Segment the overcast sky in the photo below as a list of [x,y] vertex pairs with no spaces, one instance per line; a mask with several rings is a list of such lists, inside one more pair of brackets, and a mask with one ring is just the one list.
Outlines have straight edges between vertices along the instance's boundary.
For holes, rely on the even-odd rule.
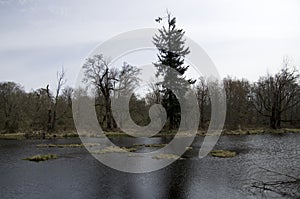
[[198,43],[206,51],[217,67],[222,77],[227,75],[254,80],[268,72],[273,73],[279,69],[283,56],[288,56],[292,58],[295,65],[300,66],[300,0],[206,0],[168,1],[154,0],[150,1],[134,0],[87,1],[69,0],[43,0],[0,0],[0,81],[14,81],[25,86],[25,90],[36,89],[49,84],[54,88],[57,71],[63,66],[67,73],[68,85],[73,86],[81,64],[86,56],[100,43],[120,33],[135,29],[152,27],[156,28],[161,27],[153,20],[157,17],[164,15],[167,8],[177,18],[178,26],[183,28],[188,36]]

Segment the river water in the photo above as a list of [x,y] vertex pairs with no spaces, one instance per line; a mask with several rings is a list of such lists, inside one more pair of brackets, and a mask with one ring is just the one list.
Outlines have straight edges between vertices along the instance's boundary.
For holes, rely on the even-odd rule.
[[[43,199],[76,198],[80,199],[99,198],[131,198],[143,199],[152,198],[193,198],[197,199],[202,198],[238,199],[243,198],[259,198],[275,196],[284,197],[255,190],[251,192],[249,188],[254,181],[265,180],[271,180],[272,176],[268,176],[266,172],[261,172],[261,167],[299,177],[300,173],[300,134],[287,133],[282,135],[256,135],[234,136],[222,136],[214,149],[223,149],[237,151],[237,156],[230,158],[220,158],[208,156],[199,160],[197,153],[202,142],[203,137],[197,137],[192,146],[192,150],[184,154],[184,159],[178,160],[167,167],[150,173],[140,174],[130,174],[114,170],[100,163],[84,148],[37,148],[36,144],[57,144],[80,143],[79,138],[50,140],[0,140],[0,199],[7,199],[16,198]],[[49,153],[56,154],[60,158],[43,162],[30,162],[22,159],[32,155]],[[113,138],[114,143],[121,145],[131,145],[133,138]],[[147,143],[163,143],[163,138],[147,138]],[[283,176],[277,176],[278,180],[285,180]]]

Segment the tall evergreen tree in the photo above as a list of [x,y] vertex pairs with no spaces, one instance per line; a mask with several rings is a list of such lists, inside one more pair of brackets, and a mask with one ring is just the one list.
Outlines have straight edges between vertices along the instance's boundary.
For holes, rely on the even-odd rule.
[[195,83],[195,80],[190,79],[186,80],[184,75],[187,70],[189,66],[185,65],[184,60],[185,56],[189,54],[190,52],[188,47],[185,47],[185,40],[183,37],[185,33],[183,30],[176,27],[176,18],[172,17],[170,13],[167,13],[167,16],[163,18],[160,17],[154,21],[159,23],[166,18],[167,20],[167,26],[163,26],[153,38],[153,42],[159,51],[158,55],[158,61],[154,65],[157,69],[156,77],[162,77],[163,81],[161,85],[162,87],[163,98],[162,102],[167,112],[169,124],[169,129],[173,129],[178,127],[180,123],[180,106],[175,94],[172,91],[172,89],[166,87],[166,85],[170,85],[178,91],[182,91],[186,89],[189,85]]

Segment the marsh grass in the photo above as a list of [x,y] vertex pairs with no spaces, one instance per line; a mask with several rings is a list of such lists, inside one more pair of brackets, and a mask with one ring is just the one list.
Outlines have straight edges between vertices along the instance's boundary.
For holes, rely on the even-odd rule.
[[40,144],[36,145],[36,147],[41,148],[69,148],[67,147],[72,148],[80,148],[85,147],[83,146],[90,147],[98,146],[101,144],[97,143],[88,143],[84,144],[80,143],[81,144]]
[[227,158],[233,157],[237,155],[237,153],[233,151],[223,150],[214,150],[209,153],[214,157]]
[[[64,132],[48,133],[44,133],[38,132],[40,133],[10,133],[0,134],[0,140],[12,140],[35,139],[61,139],[79,137],[79,134],[76,132]],[[224,129],[221,135],[245,135],[268,134],[274,134],[295,133],[300,133],[300,128],[283,128],[279,129],[261,128],[255,128],[253,129],[246,129],[228,130]],[[81,133],[80,135],[81,137],[102,138],[106,137],[110,138],[119,137],[132,137],[124,132],[116,131],[114,132],[104,132],[104,134],[99,134]],[[161,132],[152,137],[168,137],[172,136],[185,137],[190,137],[191,134],[184,132],[179,133],[175,131],[164,131],[166,132]],[[205,136],[208,134],[203,130],[199,130],[196,135],[199,136]],[[155,146],[155,144],[149,144],[153,146],[147,146],[143,144],[143,146],[148,147],[165,147],[163,146]],[[212,132],[209,136],[218,136],[218,134]]]
[[156,144],[133,144],[133,146],[137,147],[135,146],[146,147],[154,147],[152,148],[157,147],[164,147],[168,145],[166,144],[160,144],[156,143],[158,144],[154,143]]
[[300,129],[283,128],[279,129],[261,128],[263,129],[246,129],[240,130],[242,129],[236,130],[224,130],[222,134],[223,135],[249,135],[266,134],[277,134],[294,133],[300,133]]
[[7,140],[19,140],[26,139],[26,134],[24,133],[11,133],[7,134],[0,134],[0,139]]
[[37,155],[25,158],[22,160],[34,161],[36,162],[49,160],[52,159],[57,159],[57,155],[53,154],[47,154],[45,155]]
[[71,138],[78,137],[80,136],[76,133],[78,132],[68,132],[64,133],[49,133],[45,134],[45,138],[48,139],[54,139],[59,138],[57,139],[67,138]]
[[174,160],[181,159],[179,160],[185,159],[180,157],[180,156],[173,154],[159,154],[152,157],[154,159],[159,159],[157,160],[163,159],[167,159]]
[[190,146],[185,148],[187,149],[185,150],[190,150],[194,149]]
[[138,149],[131,147],[132,148],[122,147],[110,146],[108,147],[94,151],[91,153],[98,154],[114,153],[118,153],[133,152],[137,150]]
[[83,144],[39,144],[37,145],[36,146],[36,147],[41,148],[63,148],[67,147],[74,148],[84,147]]

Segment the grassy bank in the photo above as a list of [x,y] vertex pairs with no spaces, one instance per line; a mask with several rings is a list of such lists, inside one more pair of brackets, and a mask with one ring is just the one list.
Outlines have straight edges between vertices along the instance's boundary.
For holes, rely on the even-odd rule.
[[5,134],[0,134],[0,139],[5,140],[19,140],[26,139],[26,137],[25,133],[9,133]]
[[75,132],[66,132],[48,133],[40,133],[42,132],[36,133],[10,133],[0,134],[0,140],[15,140],[32,139],[56,139],[67,138],[78,137],[78,134]]
[[295,129],[287,128],[277,129],[263,128],[261,129],[253,129],[235,130],[224,130],[222,133],[222,135],[248,135],[265,134],[276,134],[293,133],[300,133],[300,129]]

